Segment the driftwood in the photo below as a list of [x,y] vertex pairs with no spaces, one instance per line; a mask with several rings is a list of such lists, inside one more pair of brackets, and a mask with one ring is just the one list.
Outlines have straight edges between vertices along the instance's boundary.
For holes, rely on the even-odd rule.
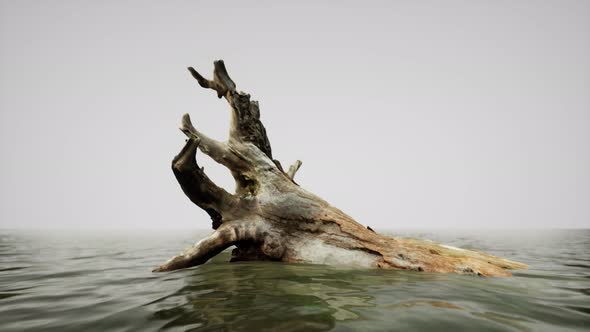
[[[389,269],[466,274],[486,276],[510,276],[508,269],[526,268],[526,265],[480,252],[451,247],[424,240],[388,237],[360,224],[350,217],[324,200],[300,187],[293,179],[301,166],[301,160],[285,171],[273,157],[270,143],[260,117],[258,102],[251,100],[250,95],[236,90],[236,85],[228,74],[223,61],[215,61],[213,80],[206,79],[192,68],[188,68],[201,87],[214,90],[219,98],[225,98],[231,109],[231,125],[228,142],[219,142],[208,137],[194,128],[187,113],[182,118],[180,129],[188,138],[185,145],[172,162],[172,169],[182,189],[191,201],[208,213],[212,220],[213,233],[157,268],[153,271],[171,271],[201,264],[234,244],[231,261],[258,260],[268,260],[295,263],[336,264]],[[236,185],[235,193],[230,193],[214,184],[196,162],[197,149],[230,170]]]

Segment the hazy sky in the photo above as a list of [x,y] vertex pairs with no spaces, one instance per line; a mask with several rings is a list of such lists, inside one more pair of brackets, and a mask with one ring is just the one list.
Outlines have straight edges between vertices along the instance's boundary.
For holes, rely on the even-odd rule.
[[[297,159],[304,161],[296,181],[372,228],[468,228],[590,227],[590,1],[465,1],[293,1],[288,5],[277,1],[237,2],[191,1],[0,1],[0,227],[53,228],[169,228],[210,228],[210,218],[184,196],[170,169],[170,160],[184,145],[184,136],[177,128],[181,115],[189,111],[197,128],[215,138],[226,140],[229,123],[228,105],[211,91],[201,89],[185,68],[190,65],[210,77],[215,59],[223,58],[238,88],[260,101],[262,117],[271,141],[274,156],[287,166]],[[233,191],[233,180],[227,170],[199,154],[198,161],[213,180]]]

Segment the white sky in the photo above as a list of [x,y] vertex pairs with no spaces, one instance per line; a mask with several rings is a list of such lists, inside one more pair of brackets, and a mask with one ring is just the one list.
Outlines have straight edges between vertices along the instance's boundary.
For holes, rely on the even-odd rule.
[[[197,128],[220,140],[226,139],[229,121],[228,106],[211,92],[200,88],[185,69],[189,65],[210,76],[214,59],[223,58],[236,85],[260,102],[262,115],[275,155],[286,167],[298,158],[304,162],[296,181],[374,229],[399,228],[493,228],[590,227],[590,1],[465,1],[294,1],[289,4],[259,0],[255,6],[236,1],[151,2],[147,1],[0,1],[0,227],[53,228],[210,228],[210,218],[183,195],[170,169],[170,161],[185,142],[177,127],[182,114],[189,111]],[[233,181],[226,170],[199,153],[198,161],[218,184],[233,190]]]

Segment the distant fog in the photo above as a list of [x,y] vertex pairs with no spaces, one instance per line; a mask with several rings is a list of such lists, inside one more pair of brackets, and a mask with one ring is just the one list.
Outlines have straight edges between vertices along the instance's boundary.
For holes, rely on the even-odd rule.
[[[238,87],[260,102],[262,118],[270,138],[274,156],[287,166],[297,159],[304,161],[296,181],[373,229],[430,228],[590,228],[590,1],[295,1],[288,3],[261,0],[250,6],[241,1],[146,2],[142,1],[14,1],[0,1],[0,228],[210,228],[210,218],[184,196],[170,169],[170,160],[183,146],[184,136],[177,129],[181,115],[189,111],[197,128],[217,139],[225,140],[229,125],[228,105],[211,91],[200,88],[186,70],[189,65],[210,77],[215,59],[223,58]],[[199,153],[197,159],[212,179],[230,191],[234,182],[227,170]]]

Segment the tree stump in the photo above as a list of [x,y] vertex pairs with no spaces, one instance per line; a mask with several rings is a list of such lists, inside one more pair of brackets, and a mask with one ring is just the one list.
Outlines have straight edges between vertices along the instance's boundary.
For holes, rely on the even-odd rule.
[[[509,269],[526,268],[526,265],[480,252],[447,246],[424,240],[388,237],[362,225],[346,214],[297,184],[294,178],[302,163],[298,160],[286,172],[277,160],[273,159],[271,146],[260,118],[259,104],[247,94],[236,90],[236,86],[228,74],[223,61],[214,61],[213,81],[206,79],[191,67],[187,68],[201,87],[214,90],[219,98],[225,98],[231,108],[231,126],[227,143],[213,140],[194,128],[187,113],[182,118],[180,129],[188,138],[185,145],[172,162],[172,170],[182,189],[191,201],[208,213],[212,220],[213,233],[166,262],[153,271],[171,271],[201,264],[234,244],[231,261],[266,260],[294,263],[304,263],[357,266],[361,267],[464,274],[487,276],[510,276]],[[230,170],[236,184],[235,193],[230,193],[214,184],[196,162],[197,149]]]

